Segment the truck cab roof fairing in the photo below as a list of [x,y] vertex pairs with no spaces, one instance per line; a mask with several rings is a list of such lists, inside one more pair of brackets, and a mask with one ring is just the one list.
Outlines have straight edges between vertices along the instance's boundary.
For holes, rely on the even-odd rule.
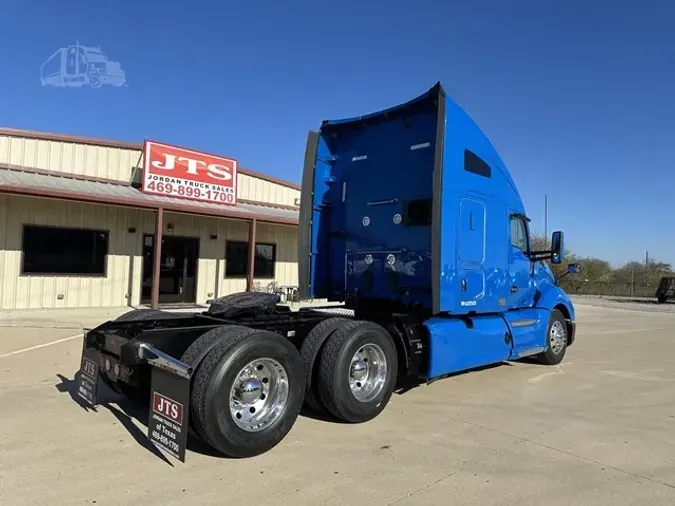
[[[390,119],[399,116],[404,116],[412,110],[432,105],[437,106],[439,115],[437,135],[437,163],[441,164],[437,169],[442,173],[442,154],[446,137],[447,111],[451,110],[468,122],[482,135],[489,148],[493,168],[510,188],[513,194],[509,199],[514,207],[524,212],[521,195],[512,177],[500,155],[487,135],[466,111],[460,105],[447,95],[440,81],[424,93],[406,102],[364,115],[348,118],[323,121],[319,130],[322,134],[333,132],[337,133],[342,129],[357,128],[362,125],[380,120]],[[451,133],[453,124],[447,127]]]
[[[440,195],[443,167],[443,148],[446,122],[445,113],[446,94],[440,81],[425,92],[406,102],[367,114],[354,117],[323,121],[318,133],[329,144],[343,134],[395,119],[410,117],[418,113],[436,114],[436,129],[434,143],[435,147],[433,171],[431,241],[431,251],[437,251],[440,244],[441,217],[440,210]],[[431,254],[431,279],[432,309],[438,308],[440,300],[438,282],[441,272],[440,255]]]
[[[321,246],[316,241],[321,213],[318,209],[327,188],[323,178],[319,175],[327,165],[333,146],[346,136],[361,135],[360,130],[367,131],[393,119],[420,118],[429,114],[435,116],[436,127],[433,158],[433,187],[430,193],[432,200],[430,287],[431,297],[431,310],[435,313],[448,311],[448,305],[442,301],[441,286],[444,276],[452,275],[448,269],[451,244],[443,239],[454,227],[450,224],[443,225],[442,220],[453,220],[451,194],[477,195],[500,200],[509,206],[512,210],[524,212],[521,198],[513,180],[496,150],[483,131],[460,106],[446,95],[441,83],[438,82],[424,93],[404,103],[363,115],[348,118],[322,121],[320,128],[309,137],[301,203],[306,204],[305,213],[301,209],[299,274],[301,286],[312,292],[328,293],[328,283],[330,276],[311,265],[311,258],[321,257]],[[485,179],[465,172],[460,156],[466,150],[470,150],[486,160],[492,168],[491,178]],[[315,166],[318,161],[321,167]]]
[[330,120],[324,120],[321,125],[320,132],[331,131],[335,127],[346,126],[350,124],[356,125],[361,122],[365,121],[389,118],[395,117],[416,107],[431,103],[438,98],[445,98],[446,95],[440,82],[438,82],[426,92],[404,103],[363,115],[349,118]]

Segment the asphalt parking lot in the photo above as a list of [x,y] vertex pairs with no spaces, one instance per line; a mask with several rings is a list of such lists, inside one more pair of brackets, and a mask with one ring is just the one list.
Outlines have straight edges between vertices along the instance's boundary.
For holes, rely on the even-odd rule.
[[106,396],[110,402],[92,413],[72,400],[73,377],[79,366],[81,341],[75,328],[0,327],[0,504],[255,504],[329,504],[466,505],[675,504],[675,312],[635,311],[618,304],[577,305],[578,337],[561,366],[548,367],[527,363],[513,363],[456,376],[397,395],[379,418],[364,425],[350,426],[301,417],[287,438],[269,453],[247,461],[218,458],[193,441],[184,464],[164,456],[146,442],[142,414],[116,402],[113,394]]

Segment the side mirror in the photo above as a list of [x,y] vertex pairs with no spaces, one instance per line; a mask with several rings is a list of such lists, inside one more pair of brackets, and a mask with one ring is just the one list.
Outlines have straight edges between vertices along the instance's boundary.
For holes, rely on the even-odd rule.
[[568,264],[568,274],[576,274],[581,272],[581,266],[578,264]]
[[562,231],[556,231],[552,233],[551,245],[552,243],[551,251],[552,249],[551,263],[555,264],[559,264],[562,262],[564,254],[564,239]]

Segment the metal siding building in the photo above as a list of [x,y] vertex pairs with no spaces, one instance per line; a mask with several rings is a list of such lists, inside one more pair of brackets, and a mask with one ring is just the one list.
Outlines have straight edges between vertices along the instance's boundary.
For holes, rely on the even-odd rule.
[[[162,224],[162,242],[174,240],[178,251],[186,243],[194,244],[196,251],[190,277],[183,273],[180,300],[161,300],[177,278],[159,277],[159,302],[205,303],[209,299],[248,289],[252,283],[266,285],[271,282],[290,287],[297,286],[297,229],[299,186],[241,168],[237,174],[237,206],[228,206],[207,202],[190,202],[171,197],[143,194],[134,185],[135,170],[142,165],[142,145],[95,140],[0,128],[0,309],[137,306],[147,302],[148,280],[154,270],[148,256],[158,222]],[[103,273],[93,275],[71,274],[24,274],[26,228],[31,225],[97,231],[106,234],[106,253]],[[249,246],[251,238],[265,251],[274,255],[271,261],[267,258],[266,275],[253,275],[253,262],[248,262],[246,274],[228,275],[228,243],[235,241],[233,252]],[[183,285],[188,286],[189,294],[183,296]]]

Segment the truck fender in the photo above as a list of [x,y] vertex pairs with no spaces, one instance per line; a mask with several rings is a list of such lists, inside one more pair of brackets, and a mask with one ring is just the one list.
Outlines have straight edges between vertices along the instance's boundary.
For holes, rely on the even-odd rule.
[[411,369],[412,365],[412,361],[410,357],[409,348],[410,344],[402,334],[407,330],[404,325],[398,326],[394,320],[384,325],[384,327],[389,333],[395,345],[397,351],[399,366],[398,370],[400,378],[406,376]]
[[397,314],[395,318],[383,325],[394,341],[399,359],[399,380],[405,380],[405,378],[410,378],[417,377],[421,370],[426,369],[426,359],[428,351],[429,339],[428,330],[425,325],[413,316]]
[[547,310],[551,312],[556,309],[560,310],[567,322],[568,332],[568,345],[571,345],[575,337],[575,314],[574,307],[570,298],[559,286],[551,285],[542,291],[537,303],[537,307]]

